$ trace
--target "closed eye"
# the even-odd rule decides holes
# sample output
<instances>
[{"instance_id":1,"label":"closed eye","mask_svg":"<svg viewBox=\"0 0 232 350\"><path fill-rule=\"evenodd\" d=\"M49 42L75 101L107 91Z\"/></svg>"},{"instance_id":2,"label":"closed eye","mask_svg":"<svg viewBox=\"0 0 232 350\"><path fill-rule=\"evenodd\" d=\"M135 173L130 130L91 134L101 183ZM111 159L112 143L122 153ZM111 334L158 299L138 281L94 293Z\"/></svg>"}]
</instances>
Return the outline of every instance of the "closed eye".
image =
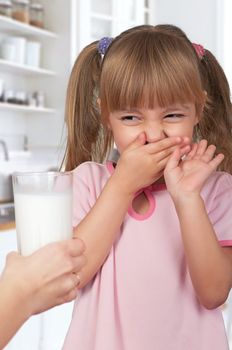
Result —
<instances>
[{"instance_id":1,"label":"closed eye","mask_svg":"<svg viewBox=\"0 0 232 350\"><path fill-rule=\"evenodd\" d=\"M125 115L127 116L123 116L122 115L121 120L127 124L136 124L140 122L141 118L137 116L131 115Z\"/></svg>"},{"instance_id":2,"label":"closed eye","mask_svg":"<svg viewBox=\"0 0 232 350\"><path fill-rule=\"evenodd\" d=\"M120 119L125 120L138 120L139 118L139 117L131 115L126 115L128 116L124 116Z\"/></svg>"},{"instance_id":3,"label":"closed eye","mask_svg":"<svg viewBox=\"0 0 232 350\"><path fill-rule=\"evenodd\" d=\"M177 120L185 117L186 116L182 114L178 114L172 113L174 114L169 114L164 117L164 119Z\"/></svg>"}]
</instances>

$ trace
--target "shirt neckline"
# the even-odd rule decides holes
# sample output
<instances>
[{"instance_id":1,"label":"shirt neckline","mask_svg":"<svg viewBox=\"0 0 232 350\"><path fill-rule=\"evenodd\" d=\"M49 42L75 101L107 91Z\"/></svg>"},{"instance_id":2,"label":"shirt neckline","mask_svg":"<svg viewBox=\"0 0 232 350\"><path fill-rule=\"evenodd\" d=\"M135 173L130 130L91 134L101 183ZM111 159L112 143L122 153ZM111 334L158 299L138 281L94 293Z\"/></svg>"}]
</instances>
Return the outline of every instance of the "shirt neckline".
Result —
<instances>
[{"instance_id":1,"label":"shirt neckline","mask_svg":"<svg viewBox=\"0 0 232 350\"><path fill-rule=\"evenodd\" d=\"M135 219L140 221L148 219L153 213L155 211L156 205L156 200L154 194L151 192L163 191L161 190L166 190L166 185L164 184L157 184L155 183L151 185L141 189L135 193L134 198L140 194L140 193L144 192L145 196L146 196L149 203L149 207L145 214L141 214L137 213L133 208L132 203L128 209L128 215ZM108 170L111 175L113 174L115 169L114 165L115 163L111 161L106 161L106 166Z\"/></svg>"}]
</instances>

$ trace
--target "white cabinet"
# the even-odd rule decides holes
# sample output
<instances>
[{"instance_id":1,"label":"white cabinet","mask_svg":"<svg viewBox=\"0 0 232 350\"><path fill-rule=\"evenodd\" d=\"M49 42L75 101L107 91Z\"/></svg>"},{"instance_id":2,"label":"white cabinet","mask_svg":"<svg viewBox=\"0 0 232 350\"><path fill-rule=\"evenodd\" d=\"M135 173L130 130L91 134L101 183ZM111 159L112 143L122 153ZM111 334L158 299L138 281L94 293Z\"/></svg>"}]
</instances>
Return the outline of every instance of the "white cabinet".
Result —
<instances>
[{"instance_id":1,"label":"white cabinet","mask_svg":"<svg viewBox=\"0 0 232 350\"><path fill-rule=\"evenodd\" d=\"M11 60L0 58L0 80L4 80L4 88L8 90L11 89L32 93L36 91L43 92L45 96L45 100L44 107L27 106L9 103L0 102L0 137L10 143L12 136L27 135L29 148L33 149L38 148L56 148L60 146L64 123L64 108L66 85L70 69L70 31L69 27L70 19L70 1L60 0L53 2L46 0L41 0L45 10L45 29L41 29L30 25L25 24L7 17L0 16L0 42L3 38L11 36L22 37L29 41L38 42L41 46L41 62L39 67L35 67L20 63L16 63Z\"/></svg>"},{"instance_id":2,"label":"white cabinet","mask_svg":"<svg viewBox=\"0 0 232 350\"><path fill-rule=\"evenodd\" d=\"M37 84L36 79L40 78L47 77L53 78L56 74L52 69L46 67L47 65L45 60L41 56L41 65L37 67L24 64L25 63L19 63L9 59L5 58L0 58L0 73L2 77L3 75L13 82L7 85L7 81L5 81L5 88L11 88L12 90L17 86L10 86L8 85L18 84L18 88L23 88L27 85L26 79L34 79L30 86L37 90ZM41 43L40 42L45 40L50 41L57 39L56 34L50 31L34 27L30 25L25 24L13 19L0 15L0 38L3 43L4 39L4 38L15 37L22 37L26 39L26 43L31 40ZM16 112L18 105L16 104L7 104L7 110L10 111L12 106L12 111ZM6 111L5 107L5 103L1 102L0 105L0 110ZM15 77L21 77L22 84L16 81ZM44 108L39 113L46 113L46 108ZM35 108L32 110L29 108L32 113ZM19 112L23 110L19 108ZM2 45L2 52L3 50L3 44ZM42 51L43 49L43 43L42 45ZM51 112L51 109L48 111ZM26 111L26 105L25 108Z\"/></svg>"},{"instance_id":3,"label":"white cabinet","mask_svg":"<svg viewBox=\"0 0 232 350\"><path fill-rule=\"evenodd\" d=\"M80 50L89 43L99 39L105 36L114 37L124 30L137 25L152 23L154 10L154 0L130 0L126 1L122 0L81 0L78 2L74 0L72 2L72 20L73 36L72 57L73 61Z\"/></svg>"}]
</instances>

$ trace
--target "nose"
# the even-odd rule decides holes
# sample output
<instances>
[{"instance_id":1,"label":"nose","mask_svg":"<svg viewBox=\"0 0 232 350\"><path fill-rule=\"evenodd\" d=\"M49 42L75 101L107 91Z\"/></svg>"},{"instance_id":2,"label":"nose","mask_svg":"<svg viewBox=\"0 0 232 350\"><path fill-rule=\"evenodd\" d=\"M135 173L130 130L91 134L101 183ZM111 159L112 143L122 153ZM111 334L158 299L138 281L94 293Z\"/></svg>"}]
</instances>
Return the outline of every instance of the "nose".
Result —
<instances>
[{"instance_id":1,"label":"nose","mask_svg":"<svg viewBox=\"0 0 232 350\"><path fill-rule=\"evenodd\" d=\"M147 142L148 143L150 143L158 141L163 139L167 137L169 137L168 136L165 131L161 125L153 124L149 124L146 129L145 134L146 132Z\"/></svg>"}]
</instances>

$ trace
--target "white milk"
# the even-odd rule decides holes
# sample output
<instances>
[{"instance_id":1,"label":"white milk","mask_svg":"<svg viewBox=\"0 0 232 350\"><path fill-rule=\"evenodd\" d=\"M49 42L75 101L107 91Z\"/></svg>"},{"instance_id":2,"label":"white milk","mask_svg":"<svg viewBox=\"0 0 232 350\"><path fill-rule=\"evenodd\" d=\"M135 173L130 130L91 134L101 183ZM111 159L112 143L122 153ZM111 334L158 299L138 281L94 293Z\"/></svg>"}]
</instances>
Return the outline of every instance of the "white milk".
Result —
<instances>
[{"instance_id":1,"label":"white milk","mask_svg":"<svg viewBox=\"0 0 232 350\"><path fill-rule=\"evenodd\" d=\"M34 251L50 242L64 240L72 237L72 191L65 191L67 192L55 193L40 193L36 194L24 193L14 193L17 238L18 242L18 248L22 255L29 255Z\"/></svg>"}]
</instances>

